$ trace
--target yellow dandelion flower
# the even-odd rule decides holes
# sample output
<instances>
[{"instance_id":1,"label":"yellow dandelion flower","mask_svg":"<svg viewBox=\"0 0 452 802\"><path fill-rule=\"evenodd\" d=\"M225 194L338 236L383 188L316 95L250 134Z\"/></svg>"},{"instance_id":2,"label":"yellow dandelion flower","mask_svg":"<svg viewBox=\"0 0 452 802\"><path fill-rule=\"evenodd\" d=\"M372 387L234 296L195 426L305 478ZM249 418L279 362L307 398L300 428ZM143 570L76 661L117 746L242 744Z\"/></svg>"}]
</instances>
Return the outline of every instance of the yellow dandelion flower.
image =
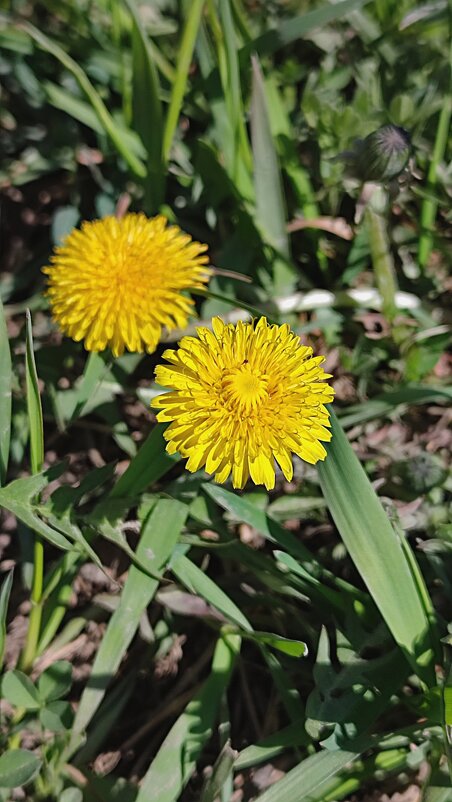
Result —
<instances>
[{"instance_id":1,"label":"yellow dandelion flower","mask_svg":"<svg viewBox=\"0 0 452 802\"><path fill-rule=\"evenodd\" d=\"M209 278L207 246L194 241L176 226L169 226L165 217L159 216L149 219L143 214L130 213L120 219L110 217L82 224L81 230L73 230L51 258L51 264L42 270L48 277L47 295L50 300L53 318L65 334L77 341L83 340L87 351L102 351L109 346L115 356L121 355L126 348L133 352L154 351L159 341L163 327L169 330L185 327L194 301L183 293L191 288L200 288Z\"/></svg>"},{"instance_id":2,"label":"yellow dandelion flower","mask_svg":"<svg viewBox=\"0 0 452 802\"><path fill-rule=\"evenodd\" d=\"M243 488L249 476L255 484L264 484L269 491L275 484L275 459L287 480L293 477L292 452L313 465L327 456L322 442L331 440L329 417L325 404L332 401L335 392L323 381L330 377L320 366L325 357L312 357L312 348L303 345L287 325L270 325L264 316L256 323L224 324L218 317L213 320L213 332L206 328L197 328L198 338L189 336L182 338L178 350L166 350L162 356L171 364L156 367L156 381L170 391L155 398L151 405L158 410L157 420L171 423L165 432L168 453L178 452L188 459L187 470L195 471L204 466L206 471L214 474L217 482L223 483L231 473L234 487Z\"/></svg>"}]
</instances>

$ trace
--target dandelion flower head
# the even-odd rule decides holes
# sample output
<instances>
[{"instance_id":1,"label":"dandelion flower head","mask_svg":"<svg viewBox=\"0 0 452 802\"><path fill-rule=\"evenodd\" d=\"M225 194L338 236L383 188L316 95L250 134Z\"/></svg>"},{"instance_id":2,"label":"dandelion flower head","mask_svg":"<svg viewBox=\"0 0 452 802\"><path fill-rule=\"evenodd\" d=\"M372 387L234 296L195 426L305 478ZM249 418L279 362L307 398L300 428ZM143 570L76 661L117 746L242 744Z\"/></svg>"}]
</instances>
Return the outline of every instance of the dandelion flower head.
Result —
<instances>
[{"instance_id":1,"label":"dandelion flower head","mask_svg":"<svg viewBox=\"0 0 452 802\"><path fill-rule=\"evenodd\" d=\"M225 324L218 317L213 320L213 331L203 327L197 329L198 337L187 336L181 339L177 350L166 350L162 356L171 364L156 367L157 383L170 390L152 400L152 406L158 410L157 420L170 423L165 432L167 451L188 458L187 469L194 472L202 467L222 484L231 474L234 488L243 488L249 477L256 484L264 484L269 491L275 484L275 459L288 481L293 477L292 453L312 464L325 459L326 451L321 442L331 440L329 414L325 405L333 399L334 391L324 380L331 377L320 367L325 357L312 357L312 348L303 345L288 325L270 325L264 316L256 323Z\"/></svg>"},{"instance_id":2,"label":"dandelion flower head","mask_svg":"<svg viewBox=\"0 0 452 802\"><path fill-rule=\"evenodd\" d=\"M148 218L142 213L130 213L119 219L112 216L91 222L84 222L81 229L72 231L51 258L51 264L42 271L48 275L47 295L50 301L53 318L65 334L77 341L83 340L87 351L104 351L108 346L116 357L127 349L133 352L154 351L160 339L163 326L168 330L186 326L193 302L184 292L190 289L201 288L209 277L207 246L194 241L176 226L170 225L164 216Z\"/></svg>"}]
</instances>

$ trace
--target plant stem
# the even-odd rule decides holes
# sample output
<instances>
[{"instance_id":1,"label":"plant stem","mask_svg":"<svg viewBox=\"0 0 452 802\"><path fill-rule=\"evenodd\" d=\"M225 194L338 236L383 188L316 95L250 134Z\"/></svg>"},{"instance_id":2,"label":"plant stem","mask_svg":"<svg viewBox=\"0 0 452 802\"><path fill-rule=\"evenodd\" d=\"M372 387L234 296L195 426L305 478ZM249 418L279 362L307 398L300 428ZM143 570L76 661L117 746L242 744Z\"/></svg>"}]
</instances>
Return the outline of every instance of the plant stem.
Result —
<instances>
[{"instance_id":1,"label":"plant stem","mask_svg":"<svg viewBox=\"0 0 452 802\"><path fill-rule=\"evenodd\" d=\"M25 646L20 659L20 669L27 672L32 666L36 654L40 631L42 615L42 601L44 569L44 547L41 537L35 533L33 565L33 580L31 596L32 607L30 613L27 635Z\"/></svg>"},{"instance_id":2,"label":"plant stem","mask_svg":"<svg viewBox=\"0 0 452 802\"><path fill-rule=\"evenodd\" d=\"M32 474L38 474L42 469L44 458L44 444L43 421L39 387L34 354L31 314L27 309L26 320L26 382L27 412L30 430L30 458ZM21 670L30 671L36 655L40 632L42 614L44 574L44 545L40 536L35 532L33 568L33 576L31 596L32 607L30 612L29 623L25 644L19 663Z\"/></svg>"},{"instance_id":3,"label":"plant stem","mask_svg":"<svg viewBox=\"0 0 452 802\"><path fill-rule=\"evenodd\" d=\"M377 286L382 299L382 311L387 320L392 323L397 312L395 297L397 290L397 285L394 265L390 249L385 220L383 216L375 211L368 205L365 212L365 219L368 231L372 262Z\"/></svg>"}]
</instances>

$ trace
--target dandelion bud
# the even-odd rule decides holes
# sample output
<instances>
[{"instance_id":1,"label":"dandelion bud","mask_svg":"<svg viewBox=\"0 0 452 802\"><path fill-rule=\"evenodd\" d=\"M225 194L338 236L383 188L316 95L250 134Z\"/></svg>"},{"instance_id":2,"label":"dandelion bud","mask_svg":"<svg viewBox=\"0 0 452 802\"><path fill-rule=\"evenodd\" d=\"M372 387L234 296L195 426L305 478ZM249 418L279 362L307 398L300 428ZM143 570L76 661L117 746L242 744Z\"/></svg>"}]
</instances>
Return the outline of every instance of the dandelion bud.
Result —
<instances>
[{"instance_id":1,"label":"dandelion bud","mask_svg":"<svg viewBox=\"0 0 452 802\"><path fill-rule=\"evenodd\" d=\"M411 152L411 144L409 135L403 128L393 125L385 125L370 134L360 142L356 159L357 175L363 181L371 181L381 183L386 183L395 178L406 168Z\"/></svg>"},{"instance_id":2,"label":"dandelion bud","mask_svg":"<svg viewBox=\"0 0 452 802\"><path fill-rule=\"evenodd\" d=\"M335 160L344 160L349 177L357 179L362 183L369 182L386 184L396 177L405 169L411 154L411 143L409 135L403 128L391 124L383 126L371 133L364 139L359 139L354 142L352 150L342 152Z\"/></svg>"}]
</instances>

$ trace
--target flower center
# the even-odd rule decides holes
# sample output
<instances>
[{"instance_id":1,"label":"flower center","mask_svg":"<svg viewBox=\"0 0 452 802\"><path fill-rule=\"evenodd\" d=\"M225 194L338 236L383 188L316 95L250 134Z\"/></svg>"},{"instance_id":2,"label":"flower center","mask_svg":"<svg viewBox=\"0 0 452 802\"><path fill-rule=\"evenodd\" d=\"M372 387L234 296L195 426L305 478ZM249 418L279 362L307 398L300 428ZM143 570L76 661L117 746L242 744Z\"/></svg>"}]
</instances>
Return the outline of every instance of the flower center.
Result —
<instances>
[{"instance_id":1,"label":"flower center","mask_svg":"<svg viewBox=\"0 0 452 802\"><path fill-rule=\"evenodd\" d=\"M233 409L238 407L241 412L246 412L251 413L255 412L268 397L268 376L259 372L253 372L247 363L237 368L234 368L225 373L222 380L221 394L224 402L228 409Z\"/></svg>"}]
</instances>

